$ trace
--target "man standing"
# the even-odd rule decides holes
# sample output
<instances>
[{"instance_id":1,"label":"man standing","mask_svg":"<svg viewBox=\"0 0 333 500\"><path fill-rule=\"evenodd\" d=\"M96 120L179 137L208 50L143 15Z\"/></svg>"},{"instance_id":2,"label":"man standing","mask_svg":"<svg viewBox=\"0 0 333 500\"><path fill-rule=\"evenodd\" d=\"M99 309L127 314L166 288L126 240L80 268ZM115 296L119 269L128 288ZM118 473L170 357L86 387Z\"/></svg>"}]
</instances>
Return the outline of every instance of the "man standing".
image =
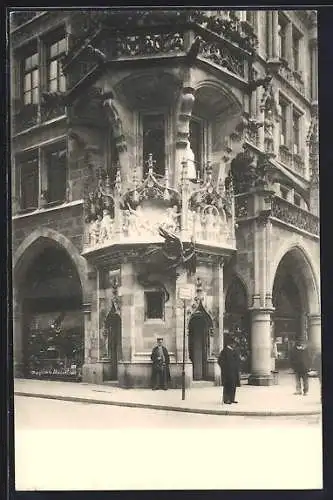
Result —
<instances>
[{"instance_id":1,"label":"man standing","mask_svg":"<svg viewBox=\"0 0 333 500\"><path fill-rule=\"evenodd\" d=\"M168 389L168 384L170 380L170 375L169 362L170 364L169 354L166 348L163 344L163 338L157 338L157 345L153 348L151 356L152 364L152 389L155 390L161 389L166 390Z\"/></svg>"},{"instance_id":2,"label":"man standing","mask_svg":"<svg viewBox=\"0 0 333 500\"><path fill-rule=\"evenodd\" d=\"M223 388L223 403L227 404L238 403L235 400L236 387L240 387L240 360L238 351L235 344L234 340L230 338L225 338L225 347L221 352L218 359L218 363L221 369L221 376Z\"/></svg>"},{"instance_id":3,"label":"man standing","mask_svg":"<svg viewBox=\"0 0 333 500\"><path fill-rule=\"evenodd\" d=\"M303 384L303 395L307 395L309 387L308 377L309 363L309 354L308 349L305 343L299 340L297 340L291 354L291 365L295 373L296 381L296 390L295 394L300 395L302 394L302 382Z\"/></svg>"}]
</instances>

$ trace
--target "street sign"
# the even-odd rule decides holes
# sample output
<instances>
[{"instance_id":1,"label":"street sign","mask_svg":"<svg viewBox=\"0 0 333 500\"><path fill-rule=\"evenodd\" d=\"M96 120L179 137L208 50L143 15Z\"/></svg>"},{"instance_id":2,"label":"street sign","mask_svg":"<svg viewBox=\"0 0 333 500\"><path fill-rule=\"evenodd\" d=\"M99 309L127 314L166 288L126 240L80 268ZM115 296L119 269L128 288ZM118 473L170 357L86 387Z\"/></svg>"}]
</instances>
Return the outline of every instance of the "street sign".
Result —
<instances>
[{"instance_id":1,"label":"street sign","mask_svg":"<svg viewBox=\"0 0 333 500\"><path fill-rule=\"evenodd\" d=\"M182 285L179 289L179 299L187 300L191 300L194 296L194 285L192 284L188 284L186 285Z\"/></svg>"}]
</instances>

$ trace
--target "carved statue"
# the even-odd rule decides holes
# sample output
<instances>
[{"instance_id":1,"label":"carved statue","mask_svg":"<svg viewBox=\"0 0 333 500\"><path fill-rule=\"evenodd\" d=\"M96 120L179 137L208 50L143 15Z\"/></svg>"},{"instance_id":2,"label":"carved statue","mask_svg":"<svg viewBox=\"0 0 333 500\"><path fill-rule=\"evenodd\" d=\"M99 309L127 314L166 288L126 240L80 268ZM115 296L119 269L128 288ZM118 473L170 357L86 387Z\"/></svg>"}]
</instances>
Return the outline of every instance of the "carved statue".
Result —
<instances>
[{"instance_id":1,"label":"carved statue","mask_svg":"<svg viewBox=\"0 0 333 500\"><path fill-rule=\"evenodd\" d=\"M172 207L167 208L166 212L166 216L165 220L161 225L166 231L177 232L179 231L180 224L179 223L179 218L181 214L178 211L177 205L175 205Z\"/></svg>"},{"instance_id":2,"label":"carved statue","mask_svg":"<svg viewBox=\"0 0 333 500\"><path fill-rule=\"evenodd\" d=\"M189 141L187 143L185 157L185 161L187 161L187 175L189 180L196 180L197 175L196 171L195 160L195 156L191 147L191 145Z\"/></svg>"},{"instance_id":3,"label":"carved statue","mask_svg":"<svg viewBox=\"0 0 333 500\"><path fill-rule=\"evenodd\" d=\"M193 218L193 223L194 235L196 239L201 238L202 236L202 229L203 231L202 224L202 219L201 208L199 207L198 206L195 213L194 211Z\"/></svg>"},{"instance_id":4,"label":"carved statue","mask_svg":"<svg viewBox=\"0 0 333 500\"><path fill-rule=\"evenodd\" d=\"M108 210L104 208L103 213L103 217L100 226L100 232L99 239L100 243L103 243L111 239L113 230L113 221Z\"/></svg>"},{"instance_id":5,"label":"carved statue","mask_svg":"<svg viewBox=\"0 0 333 500\"><path fill-rule=\"evenodd\" d=\"M207 240L215 241L218 239L219 229L219 214L217 209L213 206L207 206L207 211L205 215L206 237Z\"/></svg>"}]
</instances>

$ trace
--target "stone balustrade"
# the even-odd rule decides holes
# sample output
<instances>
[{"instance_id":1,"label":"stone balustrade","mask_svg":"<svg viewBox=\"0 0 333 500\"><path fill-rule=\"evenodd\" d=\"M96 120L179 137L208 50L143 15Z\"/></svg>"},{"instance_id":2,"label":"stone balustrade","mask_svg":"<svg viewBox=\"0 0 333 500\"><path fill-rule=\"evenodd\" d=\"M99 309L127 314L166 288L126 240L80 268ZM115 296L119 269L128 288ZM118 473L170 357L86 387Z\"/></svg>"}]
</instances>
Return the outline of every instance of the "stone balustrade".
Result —
<instances>
[{"instance_id":1,"label":"stone balustrade","mask_svg":"<svg viewBox=\"0 0 333 500\"><path fill-rule=\"evenodd\" d=\"M272 203L272 211L271 215L276 218L291 225L315 235L319 236L320 227L319 222L319 218L315 215L283 199L279 197L275 196Z\"/></svg>"}]
</instances>

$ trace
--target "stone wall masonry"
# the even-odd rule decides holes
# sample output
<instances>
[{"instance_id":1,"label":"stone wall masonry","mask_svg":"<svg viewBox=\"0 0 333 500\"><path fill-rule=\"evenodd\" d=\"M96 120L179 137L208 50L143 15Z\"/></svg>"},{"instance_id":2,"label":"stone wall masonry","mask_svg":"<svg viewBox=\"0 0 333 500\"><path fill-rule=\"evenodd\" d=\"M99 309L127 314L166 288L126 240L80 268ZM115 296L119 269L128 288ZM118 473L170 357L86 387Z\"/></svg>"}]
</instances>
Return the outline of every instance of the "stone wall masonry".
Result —
<instances>
[{"instance_id":1,"label":"stone wall masonry","mask_svg":"<svg viewBox=\"0 0 333 500\"><path fill-rule=\"evenodd\" d=\"M33 231L42 227L53 229L67 237L76 247L81 254L82 249L83 237L83 207L81 204L72 206L69 205L62 208L55 208L52 210L41 210L37 213L35 213L30 215L15 217L12 222L13 244L13 253L27 236L31 234Z\"/></svg>"}]
</instances>

